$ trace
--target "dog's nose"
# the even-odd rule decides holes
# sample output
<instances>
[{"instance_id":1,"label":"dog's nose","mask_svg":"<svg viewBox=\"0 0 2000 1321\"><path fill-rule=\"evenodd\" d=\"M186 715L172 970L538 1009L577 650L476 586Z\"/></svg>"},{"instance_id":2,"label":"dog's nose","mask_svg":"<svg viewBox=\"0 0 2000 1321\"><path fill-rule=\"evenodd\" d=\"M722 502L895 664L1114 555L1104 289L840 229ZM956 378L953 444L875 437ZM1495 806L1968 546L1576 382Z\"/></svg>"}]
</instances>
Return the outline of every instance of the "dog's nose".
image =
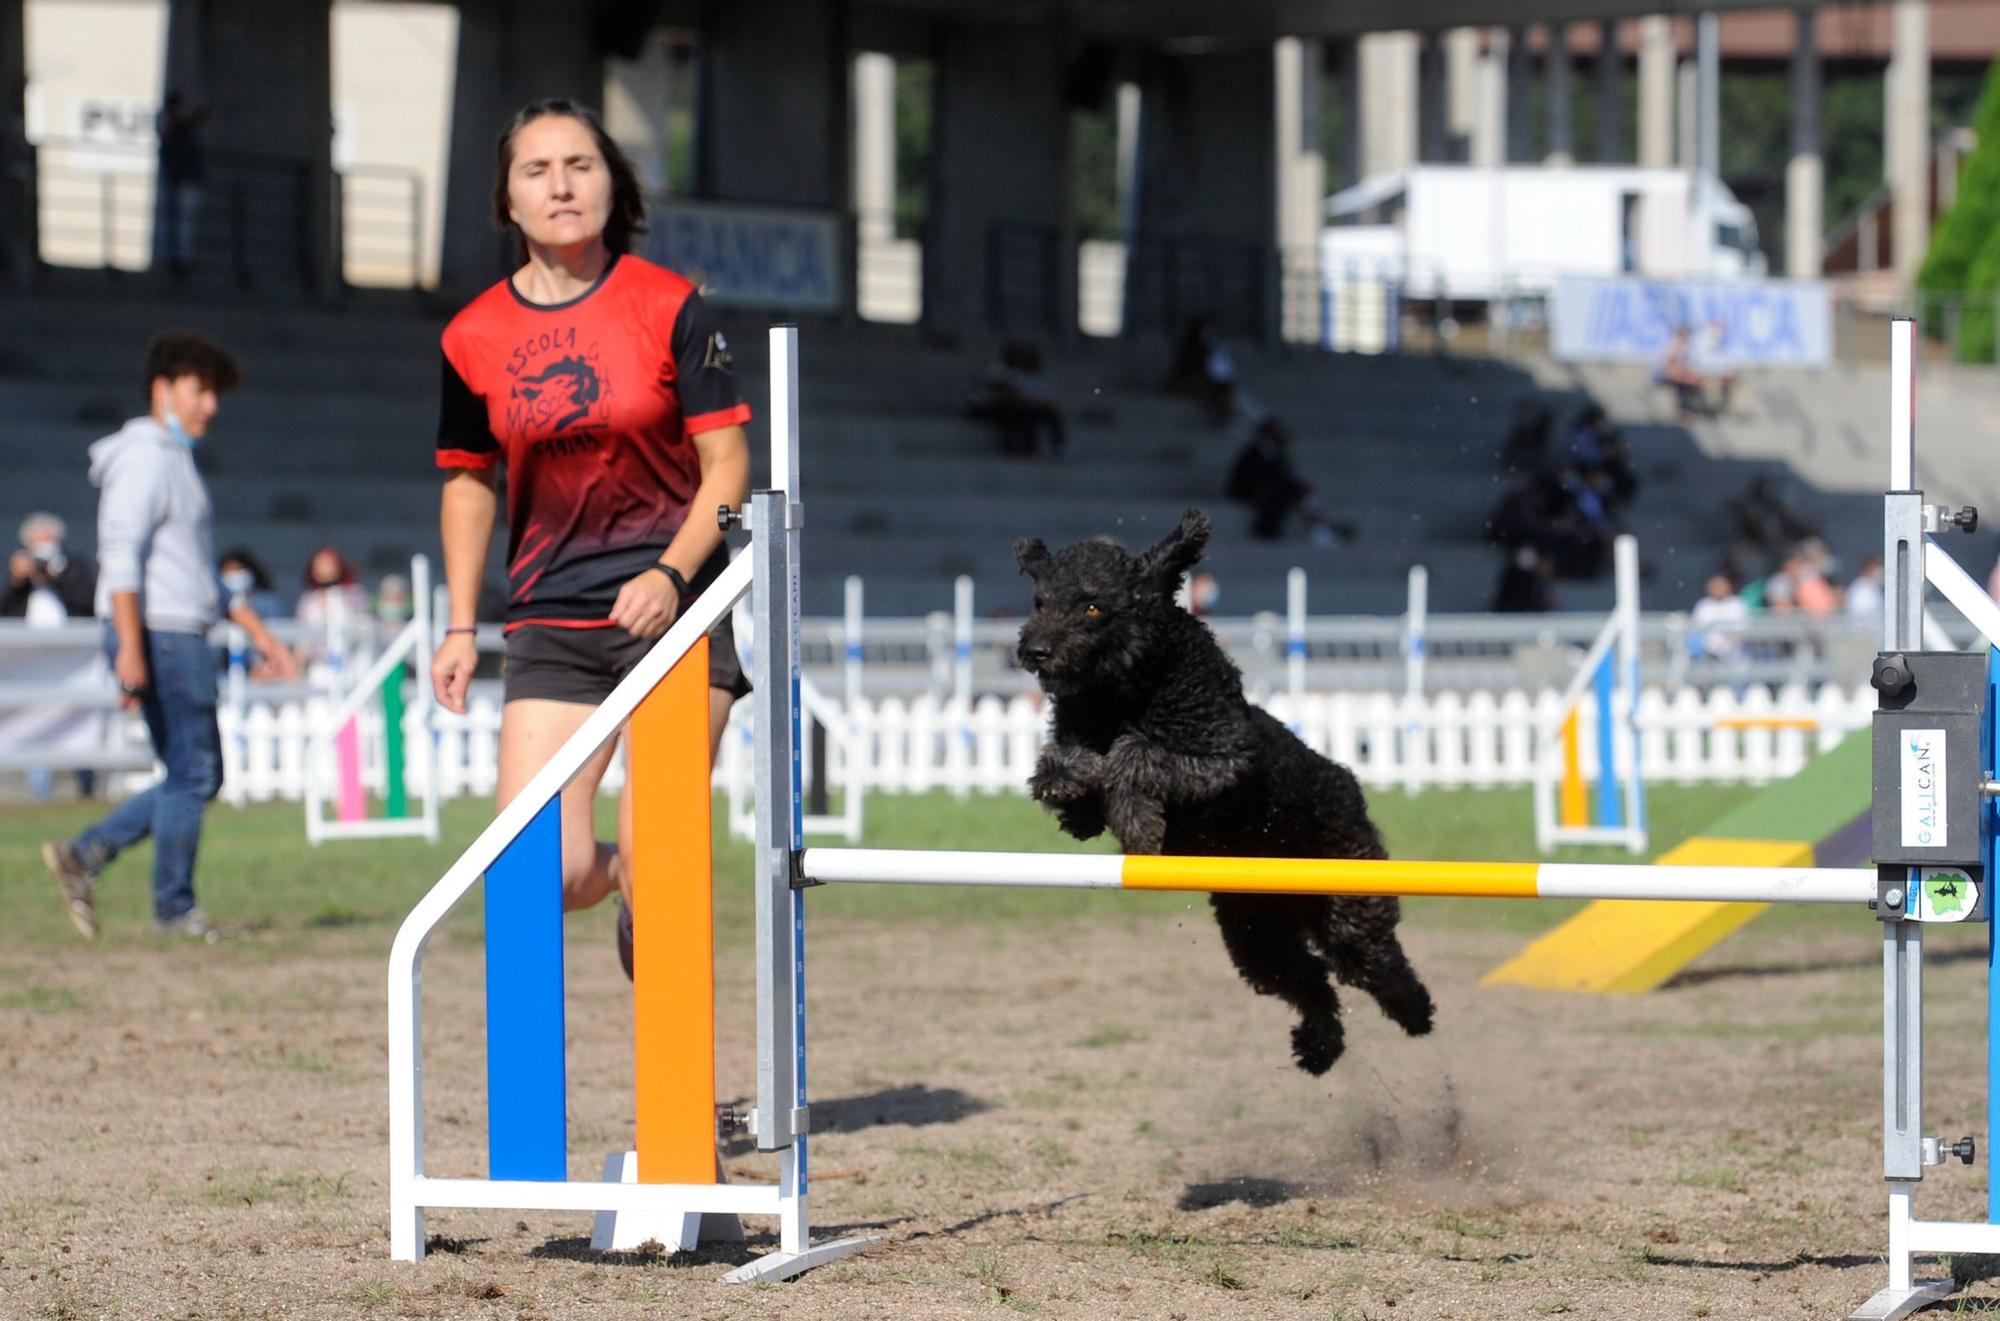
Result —
<instances>
[{"instance_id":1,"label":"dog's nose","mask_svg":"<svg viewBox=\"0 0 2000 1321\"><path fill-rule=\"evenodd\" d=\"M1052 652L1048 646L1040 644L1024 644L1019 649L1019 658L1024 666L1031 669L1038 668L1050 659Z\"/></svg>"}]
</instances>

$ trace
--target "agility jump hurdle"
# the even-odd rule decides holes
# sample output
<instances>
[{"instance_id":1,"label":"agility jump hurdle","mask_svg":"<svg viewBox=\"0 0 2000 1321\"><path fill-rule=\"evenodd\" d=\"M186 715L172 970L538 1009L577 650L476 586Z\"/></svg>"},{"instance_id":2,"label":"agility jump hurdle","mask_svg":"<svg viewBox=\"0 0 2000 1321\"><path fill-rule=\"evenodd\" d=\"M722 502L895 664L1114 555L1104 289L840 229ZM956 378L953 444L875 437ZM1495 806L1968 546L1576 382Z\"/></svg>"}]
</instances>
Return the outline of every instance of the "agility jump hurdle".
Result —
<instances>
[{"instance_id":1,"label":"agility jump hurdle","mask_svg":"<svg viewBox=\"0 0 2000 1321\"><path fill-rule=\"evenodd\" d=\"M1913 1284L1915 1252L2000 1252L2000 1187L1989 1187L1989 1224L1920 1223L1910 1212L1915 1183L1953 1149L1921 1131L1921 944L1924 923L1989 919L1985 884L1994 846L1993 807L1979 795L1993 765L1994 670L1990 658L1916 652L1926 574L1989 638L2000 642L2000 611L1923 533L1936 512L1911 488L1910 323L1898 324L1899 409L1885 526L1890 606L1875 678L1887 708L1878 718L1874 869L1698 867L952 853L802 847L798 638L797 330L773 329L773 485L722 521L747 524L753 542L435 886L400 928L389 962L391 1256L410 1261L423 1255L425 1208L470 1207L596 1211L614 1221L599 1241L617 1242L635 1215L691 1247L705 1214L777 1216L780 1248L725 1276L732 1282L784 1279L864 1247L867 1238L812 1244L808 1216L804 890L818 884L1028 885L1102 889L1830 903L1871 909L1883 927L1885 984L1885 1172L1890 1184L1889 1287L1854 1316L1889 1321L1949 1293L1950 1283ZM671 693L675 674L705 677L704 633L745 593L751 591L761 639L754 723L758 774L756 861L757 1092L747 1127L758 1149L780 1155L777 1185L726 1185L713 1181L712 965L705 848L674 877L662 873L662 837L642 839L634 866L640 1080L638 1152L611 1165L628 1180L568 1181L561 1115L560 902L557 796L582 765L633 719L634 756L674 720L655 687ZM490 1178L434 1178L424 1171L419 1003L423 946L441 919L485 874L489 923L512 921L510 907L540 912L531 956L555 967L553 1008L517 982L529 954L497 960L489 934L489 1022L489 1052L505 1052L507 1068L490 1068ZM708 809L699 722L681 719L684 795L662 805L686 811L675 841L709 837L688 825ZM672 1114L648 1103L662 1073L648 1032L670 1037L685 1072ZM1914 779L1899 776L1894 753L1920 735L1936 764ZM536 1098L531 1142L515 1140L513 1089ZM654 1132L678 1145L680 1165L648 1158ZM678 980L648 970L651 960L672 960ZM1965 685L1965 661L1981 666L1982 684ZM502 1038L526 1035L542 1044L527 1051ZM665 908L680 924L654 925Z\"/></svg>"},{"instance_id":2,"label":"agility jump hurdle","mask_svg":"<svg viewBox=\"0 0 2000 1321\"><path fill-rule=\"evenodd\" d=\"M347 681L349 631L344 600L338 590L330 593L327 626L330 676L328 709L313 724L306 755L304 805L307 840L314 845L330 840L418 836L434 843L439 839L440 800L433 735L435 700L429 676L433 643L432 597L428 559L420 554L411 563L412 616L350 686ZM383 813L379 818L368 818L362 768L361 727L363 707L378 702L383 732ZM425 790L421 813L409 815L408 771L413 760L421 767ZM414 731L405 730L404 682L413 674L417 717ZM232 638L231 667L232 699L240 701L240 660ZM329 795L327 765L333 763L333 789ZM334 819L326 818L329 797L334 805Z\"/></svg>"},{"instance_id":3,"label":"agility jump hurdle","mask_svg":"<svg viewBox=\"0 0 2000 1321\"><path fill-rule=\"evenodd\" d=\"M1639 761L1639 738L1635 722L1638 703L1639 595L1637 541L1628 534L1614 540L1615 607L1561 694L1554 721L1538 730L1538 764L1533 787L1537 849L1545 853L1562 844L1619 844L1635 855L1646 850L1647 832L1644 782ZM1593 693L1597 775L1593 794L1582 773L1580 717L1585 690Z\"/></svg>"}]
</instances>

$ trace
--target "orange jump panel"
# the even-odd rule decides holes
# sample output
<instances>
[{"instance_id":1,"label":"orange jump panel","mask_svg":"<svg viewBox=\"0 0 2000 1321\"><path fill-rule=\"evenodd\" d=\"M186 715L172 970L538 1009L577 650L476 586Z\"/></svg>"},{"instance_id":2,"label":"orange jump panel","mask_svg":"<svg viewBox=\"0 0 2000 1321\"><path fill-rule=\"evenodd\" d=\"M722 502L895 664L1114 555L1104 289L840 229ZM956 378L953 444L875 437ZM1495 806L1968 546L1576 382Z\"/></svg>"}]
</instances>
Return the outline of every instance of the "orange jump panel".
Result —
<instances>
[{"instance_id":1,"label":"orange jump panel","mask_svg":"<svg viewBox=\"0 0 2000 1321\"><path fill-rule=\"evenodd\" d=\"M638 1181L646 1183L710 1184L716 1182L712 841L710 816L709 641L703 637L676 665L633 715L628 732L633 821L634 1004Z\"/></svg>"}]
</instances>

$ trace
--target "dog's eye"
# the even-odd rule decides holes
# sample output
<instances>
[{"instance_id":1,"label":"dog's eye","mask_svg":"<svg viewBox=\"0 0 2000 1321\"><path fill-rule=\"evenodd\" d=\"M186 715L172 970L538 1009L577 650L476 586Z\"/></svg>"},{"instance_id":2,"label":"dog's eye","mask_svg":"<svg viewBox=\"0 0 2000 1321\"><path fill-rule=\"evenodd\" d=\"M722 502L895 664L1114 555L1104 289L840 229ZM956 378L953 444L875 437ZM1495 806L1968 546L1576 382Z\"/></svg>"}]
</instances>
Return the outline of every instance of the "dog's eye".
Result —
<instances>
[{"instance_id":1,"label":"dog's eye","mask_svg":"<svg viewBox=\"0 0 2000 1321\"><path fill-rule=\"evenodd\" d=\"M1082 610L1085 617L1093 619L1100 617L1102 612L1098 605L1094 603L1085 603Z\"/></svg>"},{"instance_id":2,"label":"dog's eye","mask_svg":"<svg viewBox=\"0 0 2000 1321\"><path fill-rule=\"evenodd\" d=\"M1034 610L1039 611L1044 607L1043 598L1038 594L1032 598L1032 606Z\"/></svg>"}]
</instances>

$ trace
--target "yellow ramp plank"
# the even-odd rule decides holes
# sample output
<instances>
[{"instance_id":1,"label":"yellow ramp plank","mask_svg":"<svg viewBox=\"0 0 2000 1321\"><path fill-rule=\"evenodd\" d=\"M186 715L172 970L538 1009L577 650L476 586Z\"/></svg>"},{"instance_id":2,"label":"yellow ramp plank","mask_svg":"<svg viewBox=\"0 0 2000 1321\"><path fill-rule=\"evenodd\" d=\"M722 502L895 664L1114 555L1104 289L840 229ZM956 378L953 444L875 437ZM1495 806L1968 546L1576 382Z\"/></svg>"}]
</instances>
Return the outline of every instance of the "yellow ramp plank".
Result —
<instances>
[{"instance_id":1,"label":"yellow ramp plank","mask_svg":"<svg viewBox=\"0 0 2000 1321\"><path fill-rule=\"evenodd\" d=\"M1484 976L1482 984L1515 984L1540 989L1609 994L1642 994L1655 989L1765 909L1766 904L1660 901L1596 901ZM1657 858L1655 866L1799 866L1813 863L1813 845L1808 842L1694 837Z\"/></svg>"}]
</instances>

